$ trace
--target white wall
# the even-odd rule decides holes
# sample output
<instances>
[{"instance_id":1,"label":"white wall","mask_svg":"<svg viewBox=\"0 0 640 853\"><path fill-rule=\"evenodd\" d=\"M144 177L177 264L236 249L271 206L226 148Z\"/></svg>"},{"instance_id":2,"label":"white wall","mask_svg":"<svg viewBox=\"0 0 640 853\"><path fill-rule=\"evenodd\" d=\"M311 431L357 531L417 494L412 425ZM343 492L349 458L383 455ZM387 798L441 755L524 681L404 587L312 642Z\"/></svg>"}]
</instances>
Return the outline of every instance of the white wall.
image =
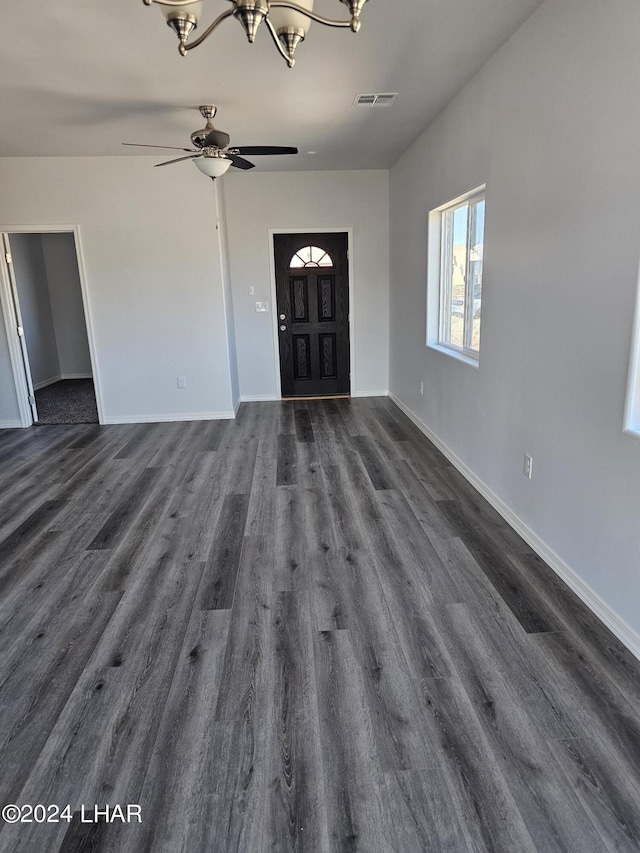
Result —
<instances>
[{"instance_id":1,"label":"white wall","mask_svg":"<svg viewBox=\"0 0 640 853\"><path fill-rule=\"evenodd\" d=\"M159 172L152 167L158 158L136 157L88 158L7 158L0 160L0 230L10 230L15 224L43 230L48 226L79 225L90 311L93 321L97 371L105 421L170 419L230 415L232 406L220 263L212 184L187 162ZM0 400L0 422L15 416L15 395ZM7 384L8 364L0 364L1 388ZM186 376L187 388L179 391L175 377ZM5 341L0 341L0 357L4 358Z\"/></svg>"},{"instance_id":2,"label":"white wall","mask_svg":"<svg viewBox=\"0 0 640 853\"><path fill-rule=\"evenodd\" d=\"M478 74L391 170L391 391L563 562L636 632L640 631L640 441L622 433L624 401L640 255L640 53L636 47L640 24L640 4L635 0L548 0ZM426 236L428 211L486 180L487 184L484 280L480 366L478 370L425 347ZM533 480L521 474L524 452L533 454ZM419 381L424 381L424 398L419 395Z\"/></svg>"},{"instance_id":3,"label":"white wall","mask_svg":"<svg viewBox=\"0 0 640 853\"><path fill-rule=\"evenodd\" d=\"M10 236L10 244L21 315L24 329L32 382L36 389L58 378L60 374L60 366L48 286L47 276L40 237L38 234L15 234Z\"/></svg>"},{"instance_id":4,"label":"white wall","mask_svg":"<svg viewBox=\"0 0 640 853\"><path fill-rule=\"evenodd\" d=\"M46 273L61 376L68 378L91 376L92 371L75 246L73 233L51 233L41 235L42 252Z\"/></svg>"},{"instance_id":5,"label":"white wall","mask_svg":"<svg viewBox=\"0 0 640 853\"><path fill-rule=\"evenodd\" d=\"M352 394L384 393L388 388L389 273L388 252L388 171L344 172L270 173L233 174L224 178L228 224L240 391L242 398L271 397L276 395L278 365L275 358L272 304L269 313L255 313L255 301L271 301L269 229L314 231L323 228L353 228L354 250L349 269L356 289L351 311L354 322L355 384L352 377ZM255 287L255 295L249 295L249 286Z\"/></svg>"}]
</instances>

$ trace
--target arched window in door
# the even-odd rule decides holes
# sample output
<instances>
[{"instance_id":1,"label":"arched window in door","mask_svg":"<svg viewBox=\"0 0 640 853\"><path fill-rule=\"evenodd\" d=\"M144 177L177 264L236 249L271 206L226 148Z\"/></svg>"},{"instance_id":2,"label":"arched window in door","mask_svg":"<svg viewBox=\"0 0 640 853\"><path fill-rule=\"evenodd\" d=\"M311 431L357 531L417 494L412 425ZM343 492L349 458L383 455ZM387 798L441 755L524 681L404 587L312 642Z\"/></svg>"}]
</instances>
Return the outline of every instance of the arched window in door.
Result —
<instances>
[{"instance_id":1,"label":"arched window in door","mask_svg":"<svg viewBox=\"0 0 640 853\"><path fill-rule=\"evenodd\" d=\"M288 268L321 267L333 267L334 265L332 258L324 249L316 246L307 246L297 251L291 259Z\"/></svg>"}]
</instances>

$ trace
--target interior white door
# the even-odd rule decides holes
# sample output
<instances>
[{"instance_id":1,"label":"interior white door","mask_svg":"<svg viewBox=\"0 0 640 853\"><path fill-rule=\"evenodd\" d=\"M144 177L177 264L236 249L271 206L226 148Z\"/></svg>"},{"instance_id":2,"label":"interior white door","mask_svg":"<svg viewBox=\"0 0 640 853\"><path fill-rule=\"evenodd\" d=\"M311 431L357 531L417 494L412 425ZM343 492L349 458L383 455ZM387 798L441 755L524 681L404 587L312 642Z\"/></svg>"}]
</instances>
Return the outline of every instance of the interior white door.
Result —
<instances>
[{"instance_id":1,"label":"interior white door","mask_svg":"<svg viewBox=\"0 0 640 853\"><path fill-rule=\"evenodd\" d=\"M38 416L30 366L20 306L15 274L10 247L9 237L6 233L2 235L3 237L3 248L5 255L9 277L16 329L20 344L25 378L28 394L29 403L34 424L38 422Z\"/></svg>"}]
</instances>

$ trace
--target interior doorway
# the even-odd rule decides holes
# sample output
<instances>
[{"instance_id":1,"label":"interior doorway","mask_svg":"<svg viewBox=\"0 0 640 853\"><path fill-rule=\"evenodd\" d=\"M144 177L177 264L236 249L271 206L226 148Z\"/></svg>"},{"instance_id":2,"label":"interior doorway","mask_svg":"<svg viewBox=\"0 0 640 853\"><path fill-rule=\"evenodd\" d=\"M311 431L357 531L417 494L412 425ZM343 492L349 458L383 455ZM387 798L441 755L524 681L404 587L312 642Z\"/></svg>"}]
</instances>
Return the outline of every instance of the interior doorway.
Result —
<instances>
[{"instance_id":1,"label":"interior doorway","mask_svg":"<svg viewBox=\"0 0 640 853\"><path fill-rule=\"evenodd\" d=\"M348 396L351 388L350 371L349 287L348 270L348 234L344 232L274 234L274 254L281 391L284 398Z\"/></svg>"},{"instance_id":2,"label":"interior doorway","mask_svg":"<svg viewBox=\"0 0 640 853\"><path fill-rule=\"evenodd\" d=\"M9 342L22 426L58 424L99 423L100 419L90 342L90 330L85 309L84 289L75 231L7 231L2 234L4 265L2 305Z\"/></svg>"}]
</instances>

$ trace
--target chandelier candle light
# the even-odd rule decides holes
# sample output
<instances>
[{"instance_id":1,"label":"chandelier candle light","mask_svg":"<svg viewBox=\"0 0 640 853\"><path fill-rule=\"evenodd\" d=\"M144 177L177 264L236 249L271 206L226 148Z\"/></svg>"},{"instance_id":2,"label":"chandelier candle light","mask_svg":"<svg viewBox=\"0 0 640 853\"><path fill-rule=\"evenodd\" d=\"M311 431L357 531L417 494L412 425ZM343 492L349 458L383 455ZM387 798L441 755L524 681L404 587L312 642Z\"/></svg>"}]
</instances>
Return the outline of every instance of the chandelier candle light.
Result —
<instances>
[{"instance_id":1,"label":"chandelier candle light","mask_svg":"<svg viewBox=\"0 0 640 853\"><path fill-rule=\"evenodd\" d=\"M296 46L304 39L312 20L329 27L350 28L354 33L360 30L360 14L366 0L339 0L348 7L351 14L350 21L332 20L319 15L313 11L313 0L300 0L294 3L287 0L229 0L231 7L217 17L201 36L188 43L189 35L197 28L203 7L203 0L143 0L145 5L158 4L165 15L167 23L177 34L179 41L179 51L184 56L190 50L200 45L226 19L233 16L239 20L244 28L249 42L253 44L259 24L264 21L278 50L290 67L294 67Z\"/></svg>"}]
</instances>

